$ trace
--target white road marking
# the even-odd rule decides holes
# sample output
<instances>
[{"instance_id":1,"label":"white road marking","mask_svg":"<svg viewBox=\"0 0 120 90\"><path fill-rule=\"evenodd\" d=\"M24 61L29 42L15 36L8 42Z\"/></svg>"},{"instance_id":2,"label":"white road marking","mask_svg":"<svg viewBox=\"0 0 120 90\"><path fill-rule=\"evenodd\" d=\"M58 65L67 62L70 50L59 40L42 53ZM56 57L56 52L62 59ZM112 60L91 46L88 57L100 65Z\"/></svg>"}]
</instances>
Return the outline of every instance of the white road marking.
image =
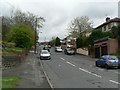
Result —
<instances>
[{"instance_id":1,"label":"white road marking","mask_svg":"<svg viewBox=\"0 0 120 90\"><path fill-rule=\"evenodd\" d=\"M108 80L111 82L116 84L120 84L120 83L112 80Z\"/></svg>"},{"instance_id":2,"label":"white road marking","mask_svg":"<svg viewBox=\"0 0 120 90\"><path fill-rule=\"evenodd\" d=\"M63 58L59 58L61 59L65 61L65 59Z\"/></svg>"},{"instance_id":3,"label":"white road marking","mask_svg":"<svg viewBox=\"0 0 120 90\"><path fill-rule=\"evenodd\" d=\"M67 63L75 67L77 67L75 65L67 61L65 62Z\"/></svg>"},{"instance_id":4,"label":"white road marking","mask_svg":"<svg viewBox=\"0 0 120 90\"><path fill-rule=\"evenodd\" d=\"M58 66L60 67L62 65L59 64Z\"/></svg>"},{"instance_id":5,"label":"white road marking","mask_svg":"<svg viewBox=\"0 0 120 90\"><path fill-rule=\"evenodd\" d=\"M115 72L113 73L120 74L119 72Z\"/></svg>"},{"instance_id":6,"label":"white road marking","mask_svg":"<svg viewBox=\"0 0 120 90\"><path fill-rule=\"evenodd\" d=\"M101 79L102 76L96 74L88 71L84 69L80 68L79 69L81 70L92 75L97 76L95 77L100 77Z\"/></svg>"}]
</instances>

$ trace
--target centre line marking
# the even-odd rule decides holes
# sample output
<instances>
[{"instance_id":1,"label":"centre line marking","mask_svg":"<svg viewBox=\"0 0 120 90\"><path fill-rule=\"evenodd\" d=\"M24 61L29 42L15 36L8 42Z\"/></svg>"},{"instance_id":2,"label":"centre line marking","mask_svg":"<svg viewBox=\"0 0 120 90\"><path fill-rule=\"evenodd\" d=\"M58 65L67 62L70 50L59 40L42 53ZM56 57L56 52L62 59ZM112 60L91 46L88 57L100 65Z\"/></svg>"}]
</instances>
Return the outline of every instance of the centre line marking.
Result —
<instances>
[{"instance_id":1,"label":"centre line marking","mask_svg":"<svg viewBox=\"0 0 120 90\"><path fill-rule=\"evenodd\" d=\"M116 84L120 84L120 83L112 80L108 80L111 82Z\"/></svg>"},{"instance_id":2,"label":"centre line marking","mask_svg":"<svg viewBox=\"0 0 120 90\"><path fill-rule=\"evenodd\" d=\"M95 77L100 77L101 79L102 76L96 74L88 71L84 69L80 68L79 69L81 70L92 75L97 76Z\"/></svg>"},{"instance_id":3,"label":"centre line marking","mask_svg":"<svg viewBox=\"0 0 120 90\"><path fill-rule=\"evenodd\" d=\"M63 58L59 58L61 59L65 61L65 59Z\"/></svg>"},{"instance_id":4,"label":"centre line marking","mask_svg":"<svg viewBox=\"0 0 120 90\"><path fill-rule=\"evenodd\" d=\"M75 67L77 67L75 65L67 61L65 62L67 63Z\"/></svg>"}]
</instances>

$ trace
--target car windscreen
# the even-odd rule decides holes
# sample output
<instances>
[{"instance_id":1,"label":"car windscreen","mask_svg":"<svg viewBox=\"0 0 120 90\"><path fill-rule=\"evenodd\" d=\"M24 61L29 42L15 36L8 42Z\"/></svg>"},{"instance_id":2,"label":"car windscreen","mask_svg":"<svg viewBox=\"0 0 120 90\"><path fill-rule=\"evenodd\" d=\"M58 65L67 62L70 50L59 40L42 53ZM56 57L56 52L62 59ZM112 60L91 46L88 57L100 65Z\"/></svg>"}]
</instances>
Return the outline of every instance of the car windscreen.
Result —
<instances>
[{"instance_id":1,"label":"car windscreen","mask_svg":"<svg viewBox=\"0 0 120 90\"><path fill-rule=\"evenodd\" d=\"M71 48L67 48L67 50L72 51L74 50Z\"/></svg>"},{"instance_id":2,"label":"car windscreen","mask_svg":"<svg viewBox=\"0 0 120 90\"><path fill-rule=\"evenodd\" d=\"M40 53L42 54L48 54L48 52L47 51L43 51L43 52Z\"/></svg>"},{"instance_id":3,"label":"car windscreen","mask_svg":"<svg viewBox=\"0 0 120 90\"><path fill-rule=\"evenodd\" d=\"M57 47L57 49L61 49L61 47Z\"/></svg>"}]
</instances>

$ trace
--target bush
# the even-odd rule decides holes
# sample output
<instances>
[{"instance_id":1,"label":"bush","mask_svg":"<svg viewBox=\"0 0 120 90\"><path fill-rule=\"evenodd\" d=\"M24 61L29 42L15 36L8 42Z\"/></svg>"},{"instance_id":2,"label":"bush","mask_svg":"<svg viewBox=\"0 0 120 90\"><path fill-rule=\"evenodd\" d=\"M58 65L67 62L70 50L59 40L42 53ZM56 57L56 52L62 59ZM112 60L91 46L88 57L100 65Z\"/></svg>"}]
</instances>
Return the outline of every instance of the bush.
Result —
<instances>
[{"instance_id":1,"label":"bush","mask_svg":"<svg viewBox=\"0 0 120 90\"><path fill-rule=\"evenodd\" d=\"M34 43L34 35L35 35L31 27L31 26L28 25L24 23L19 23L21 24L17 24L12 27L8 35L8 37L9 41L14 42L16 45L16 47L25 48L30 48Z\"/></svg>"}]
</instances>

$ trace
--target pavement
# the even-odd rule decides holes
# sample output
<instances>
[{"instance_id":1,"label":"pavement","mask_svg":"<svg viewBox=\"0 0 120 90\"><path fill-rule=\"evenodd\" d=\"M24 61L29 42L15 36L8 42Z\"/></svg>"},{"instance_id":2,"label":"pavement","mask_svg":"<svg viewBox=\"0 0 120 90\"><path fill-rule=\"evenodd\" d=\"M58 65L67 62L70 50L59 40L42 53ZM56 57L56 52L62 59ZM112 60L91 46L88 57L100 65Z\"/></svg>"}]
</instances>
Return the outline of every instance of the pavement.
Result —
<instances>
[{"instance_id":1,"label":"pavement","mask_svg":"<svg viewBox=\"0 0 120 90\"><path fill-rule=\"evenodd\" d=\"M39 55L37 54L35 54L31 52L30 54L29 52L27 57L19 66L11 68L11 69L6 70L2 71L2 76L9 76L18 75L22 78L20 82L18 83L17 88L48 88L48 90L51 90L50 86L46 78L40 63Z\"/></svg>"}]
</instances>

